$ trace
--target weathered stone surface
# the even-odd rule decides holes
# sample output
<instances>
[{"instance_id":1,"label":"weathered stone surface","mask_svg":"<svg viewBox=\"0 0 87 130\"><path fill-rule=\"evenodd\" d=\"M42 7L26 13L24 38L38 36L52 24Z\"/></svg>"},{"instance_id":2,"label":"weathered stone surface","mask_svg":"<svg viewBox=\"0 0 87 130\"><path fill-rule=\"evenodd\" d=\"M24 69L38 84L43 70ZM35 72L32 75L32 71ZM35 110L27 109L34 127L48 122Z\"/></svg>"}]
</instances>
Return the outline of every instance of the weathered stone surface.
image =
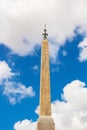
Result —
<instances>
[{"instance_id":1,"label":"weathered stone surface","mask_svg":"<svg viewBox=\"0 0 87 130\"><path fill-rule=\"evenodd\" d=\"M55 125L52 118L50 117L40 117L37 124L37 130L55 130Z\"/></svg>"},{"instance_id":2,"label":"weathered stone surface","mask_svg":"<svg viewBox=\"0 0 87 130\"><path fill-rule=\"evenodd\" d=\"M42 48L41 63L41 70L40 85L40 112L39 119L37 123L37 130L55 130L55 126L53 120L51 116L51 107L50 92L50 70L49 59L49 55L48 40L46 39L45 38L42 42Z\"/></svg>"},{"instance_id":3,"label":"weathered stone surface","mask_svg":"<svg viewBox=\"0 0 87 130\"><path fill-rule=\"evenodd\" d=\"M49 52L48 43L48 39L47 41L46 39L42 41L42 48L41 63L41 74L40 89L40 114L41 116L45 116L46 114L46 116L51 115L51 110L50 95L50 74L49 59Z\"/></svg>"}]
</instances>

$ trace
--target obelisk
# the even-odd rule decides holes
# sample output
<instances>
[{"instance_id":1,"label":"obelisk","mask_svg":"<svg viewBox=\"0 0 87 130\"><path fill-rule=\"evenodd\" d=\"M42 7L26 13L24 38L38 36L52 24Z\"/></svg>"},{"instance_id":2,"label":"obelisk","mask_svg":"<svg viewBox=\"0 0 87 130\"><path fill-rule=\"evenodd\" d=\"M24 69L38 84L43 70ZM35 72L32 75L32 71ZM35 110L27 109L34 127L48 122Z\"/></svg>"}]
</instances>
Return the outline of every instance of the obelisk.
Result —
<instances>
[{"instance_id":1,"label":"obelisk","mask_svg":"<svg viewBox=\"0 0 87 130\"><path fill-rule=\"evenodd\" d=\"M42 46L41 61L41 68L40 83L40 108L39 119L37 123L37 130L55 130L55 127L53 119L51 115L51 100L50 85L50 72L49 57L49 50L47 37L48 33L47 35L46 30L47 32L46 27L45 25L43 36L44 36L44 38L42 42Z\"/></svg>"}]
</instances>

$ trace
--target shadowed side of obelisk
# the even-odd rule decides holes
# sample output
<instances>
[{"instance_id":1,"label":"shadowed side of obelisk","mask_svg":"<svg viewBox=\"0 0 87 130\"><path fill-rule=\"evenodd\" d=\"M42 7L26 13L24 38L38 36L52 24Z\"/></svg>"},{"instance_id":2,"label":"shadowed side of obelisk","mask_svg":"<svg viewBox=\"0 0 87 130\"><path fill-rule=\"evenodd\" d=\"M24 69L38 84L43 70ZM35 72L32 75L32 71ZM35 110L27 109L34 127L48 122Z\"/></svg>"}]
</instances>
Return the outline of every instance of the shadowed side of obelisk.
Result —
<instances>
[{"instance_id":1,"label":"shadowed side of obelisk","mask_svg":"<svg viewBox=\"0 0 87 130\"><path fill-rule=\"evenodd\" d=\"M44 30L44 38L42 42L42 46L41 61L41 70L40 85L40 112L39 119L37 125L37 130L55 130L55 127L54 122L51 116L51 101L50 97L51 99L50 92L50 72L49 57L49 50L47 37L46 28Z\"/></svg>"}]
</instances>

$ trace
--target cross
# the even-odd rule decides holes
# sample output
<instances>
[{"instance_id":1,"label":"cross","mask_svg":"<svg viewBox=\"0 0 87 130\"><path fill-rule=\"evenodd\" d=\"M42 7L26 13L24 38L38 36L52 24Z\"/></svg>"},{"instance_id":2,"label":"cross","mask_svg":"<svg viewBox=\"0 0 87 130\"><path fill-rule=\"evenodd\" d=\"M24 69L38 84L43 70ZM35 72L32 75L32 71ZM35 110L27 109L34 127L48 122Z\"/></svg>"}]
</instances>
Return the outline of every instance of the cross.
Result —
<instances>
[{"instance_id":1,"label":"cross","mask_svg":"<svg viewBox=\"0 0 87 130\"><path fill-rule=\"evenodd\" d=\"M46 39L48 35L46 32L47 31L46 28L46 23L44 26L44 33L42 34L44 37L44 39Z\"/></svg>"}]
</instances>

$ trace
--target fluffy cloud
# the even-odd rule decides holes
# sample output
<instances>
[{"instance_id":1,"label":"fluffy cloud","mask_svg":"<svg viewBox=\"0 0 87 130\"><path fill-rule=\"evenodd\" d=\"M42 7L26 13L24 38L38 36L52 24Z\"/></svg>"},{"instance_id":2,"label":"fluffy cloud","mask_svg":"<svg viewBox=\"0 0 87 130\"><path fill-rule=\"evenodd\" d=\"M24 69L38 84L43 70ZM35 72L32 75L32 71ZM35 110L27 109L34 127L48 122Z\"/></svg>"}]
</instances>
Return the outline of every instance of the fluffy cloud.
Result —
<instances>
[{"instance_id":1,"label":"fluffy cloud","mask_svg":"<svg viewBox=\"0 0 87 130\"><path fill-rule=\"evenodd\" d=\"M52 103L52 114L54 119L55 125L55 130L85 130L87 129L87 101L86 103L87 95L87 91L86 84L83 82L79 80L75 80L65 86L63 90L63 94L62 95L63 101L61 101L57 100ZM36 130L36 122L32 122L28 120L23 120L22 122L18 121L20 122L15 123L14 128L16 130L29 130L27 129L31 128L31 130ZM37 110L35 111L38 111L38 107Z\"/></svg>"},{"instance_id":2,"label":"fluffy cloud","mask_svg":"<svg viewBox=\"0 0 87 130\"><path fill-rule=\"evenodd\" d=\"M78 80L74 80L76 81L73 81L69 84L66 85L63 90L64 92L63 96L64 100L73 105L74 107L75 108L79 110L83 110L81 111L86 110L87 112L87 104L84 103L85 99L87 99L87 88L85 86L87 85L85 83Z\"/></svg>"},{"instance_id":3,"label":"fluffy cloud","mask_svg":"<svg viewBox=\"0 0 87 130\"><path fill-rule=\"evenodd\" d=\"M11 104L16 104L16 103L21 101L23 99L27 97L31 97L35 96L35 91L34 93L33 87L29 86L30 87L27 87L19 82L14 81L16 82L14 82L13 77L14 75L16 78L17 74L12 72L12 70L9 66L5 61L0 61L0 86L2 86L3 95L5 95L8 99Z\"/></svg>"},{"instance_id":4,"label":"fluffy cloud","mask_svg":"<svg viewBox=\"0 0 87 130\"><path fill-rule=\"evenodd\" d=\"M24 119L21 123L20 121L15 124L14 127L15 130L36 130L36 122L33 122L30 120L25 119L25 121Z\"/></svg>"},{"instance_id":5,"label":"fluffy cloud","mask_svg":"<svg viewBox=\"0 0 87 130\"><path fill-rule=\"evenodd\" d=\"M0 42L9 47L12 51L12 52L17 53L17 54L22 56L33 53L36 45L40 45L41 41L41 31L43 30L43 26L46 22L47 25L49 37L50 40L51 38L51 42L53 45L52 41L54 41L54 48L56 48L56 51L55 49L51 49L51 56L52 58L56 58L58 50L59 50L60 46L64 44L64 43L67 38L72 39L73 36L75 36L74 30L75 30L77 26L80 33L87 33L87 9L86 4L87 6L87 1L85 0L66 0L68 1L60 0L36 0L29 1L31 0L16 0L18 1L10 0L0 0ZM52 45L49 46L53 47Z\"/></svg>"},{"instance_id":6,"label":"fluffy cloud","mask_svg":"<svg viewBox=\"0 0 87 130\"><path fill-rule=\"evenodd\" d=\"M87 38L86 38L80 43L79 43L78 47L80 48L80 52L79 59L80 62L85 61L87 60Z\"/></svg>"},{"instance_id":7,"label":"fluffy cloud","mask_svg":"<svg viewBox=\"0 0 87 130\"><path fill-rule=\"evenodd\" d=\"M87 128L87 104L85 100L87 99L87 91L86 84L83 82L79 80L74 80L76 81L73 81L65 86L63 90L63 94L62 96L63 100L62 102L58 101L55 101L52 105L53 112L53 116L55 121L56 126L56 130L58 129L63 130L86 130Z\"/></svg>"},{"instance_id":8,"label":"fluffy cloud","mask_svg":"<svg viewBox=\"0 0 87 130\"><path fill-rule=\"evenodd\" d=\"M35 92L34 92L32 87L31 86L27 87L20 83L14 82L12 82L6 81L4 85L3 94L4 95L8 98L9 102L14 105L15 104L18 102L19 102L23 99L27 97L31 97L35 96Z\"/></svg>"},{"instance_id":9,"label":"fluffy cloud","mask_svg":"<svg viewBox=\"0 0 87 130\"><path fill-rule=\"evenodd\" d=\"M37 65L36 65L32 67L32 70L37 71L39 70L39 66Z\"/></svg>"},{"instance_id":10,"label":"fluffy cloud","mask_svg":"<svg viewBox=\"0 0 87 130\"><path fill-rule=\"evenodd\" d=\"M14 74L15 75L12 71L12 70L5 61L0 61L0 85L3 81L3 80L11 78Z\"/></svg>"}]
</instances>

